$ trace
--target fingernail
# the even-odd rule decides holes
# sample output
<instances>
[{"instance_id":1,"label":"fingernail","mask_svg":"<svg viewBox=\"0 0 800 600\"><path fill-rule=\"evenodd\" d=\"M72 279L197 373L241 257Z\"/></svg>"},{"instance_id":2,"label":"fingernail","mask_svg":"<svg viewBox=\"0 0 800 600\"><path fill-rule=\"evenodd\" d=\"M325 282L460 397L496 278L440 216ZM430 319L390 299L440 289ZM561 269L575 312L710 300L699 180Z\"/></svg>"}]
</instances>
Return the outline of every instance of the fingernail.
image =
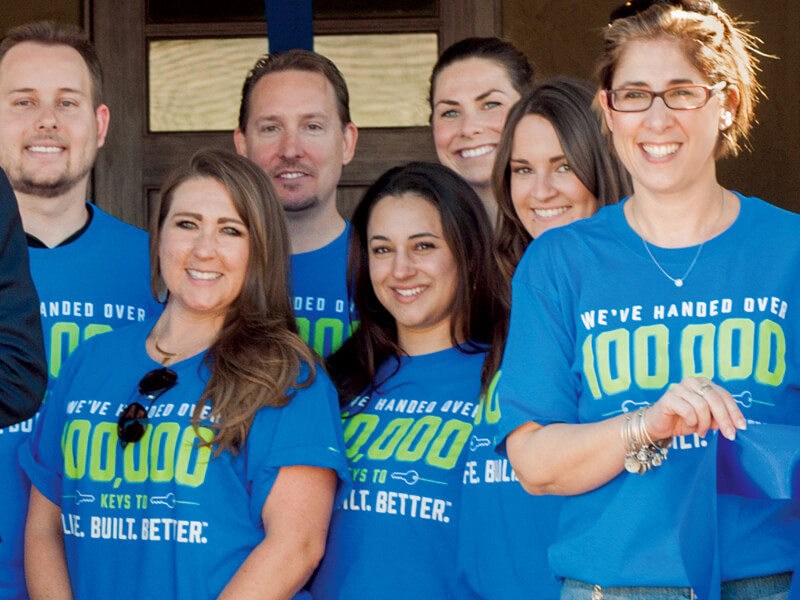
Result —
<instances>
[{"instance_id":1,"label":"fingernail","mask_svg":"<svg viewBox=\"0 0 800 600\"><path fill-rule=\"evenodd\" d=\"M723 433L727 439L731 440L729 441L734 441L736 436L735 429L727 427L723 430Z\"/></svg>"},{"instance_id":2,"label":"fingernail","mask_svg":"<svg viewBox=\"0 0 800 600\"><path fill-rule=\"evenodd\" d=\"M743 418L737 418L735 421L736 427L740 430L746 430L747 428L747 423L745 419Z\"/></svg>"}]
</instances>

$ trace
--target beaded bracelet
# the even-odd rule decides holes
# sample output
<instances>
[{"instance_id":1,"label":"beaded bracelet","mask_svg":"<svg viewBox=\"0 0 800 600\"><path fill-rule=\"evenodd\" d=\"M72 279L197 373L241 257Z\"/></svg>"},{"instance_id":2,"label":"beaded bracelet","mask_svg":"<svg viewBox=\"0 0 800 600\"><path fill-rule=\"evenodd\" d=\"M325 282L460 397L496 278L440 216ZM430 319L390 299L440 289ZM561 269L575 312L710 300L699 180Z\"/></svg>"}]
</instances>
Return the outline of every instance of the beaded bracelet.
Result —
<instances>
[{"instance_id":1,"label":"beaded bracelet","mask_svg":"<svg viewBox=\"0 0 800 600\"><path fill-rule=\"evenodd\" d=\"M620 432L623 443L627 449L624 464L626 470L631 473L643 474L652 468L660 466L667 457L668 449L672 442L672 438L653 441L646 428L644 420L645 411L650 407L644 407L632 413L627 413L621 427Z\"/></svg>"}]
</instances>

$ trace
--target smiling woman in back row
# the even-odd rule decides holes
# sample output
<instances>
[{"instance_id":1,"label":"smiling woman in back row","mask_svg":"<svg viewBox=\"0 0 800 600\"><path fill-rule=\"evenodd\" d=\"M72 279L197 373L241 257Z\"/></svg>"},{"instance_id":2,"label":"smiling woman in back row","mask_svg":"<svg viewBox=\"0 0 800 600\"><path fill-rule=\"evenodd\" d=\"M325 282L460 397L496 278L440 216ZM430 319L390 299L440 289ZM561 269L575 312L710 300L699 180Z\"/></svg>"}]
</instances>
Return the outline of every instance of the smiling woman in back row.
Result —
<instances>
[{"instance_id":1,"label":"smiling woman in back row","mask_svg":"<svg viewBox=\"0 0 800 600\"><path fill-rule=\"evenodd\" d=\"M493 37L489 38L468 38L455 43L443 52L431 73L429 101L431 109L431 124L437 156L442 164L453 169L466 180L481 199L492 223L496 221L497 207L491 186L491 175L497 148L508 112L533 79L533 71L524 54L508 42Z\"/></svg>"}]
</instances>

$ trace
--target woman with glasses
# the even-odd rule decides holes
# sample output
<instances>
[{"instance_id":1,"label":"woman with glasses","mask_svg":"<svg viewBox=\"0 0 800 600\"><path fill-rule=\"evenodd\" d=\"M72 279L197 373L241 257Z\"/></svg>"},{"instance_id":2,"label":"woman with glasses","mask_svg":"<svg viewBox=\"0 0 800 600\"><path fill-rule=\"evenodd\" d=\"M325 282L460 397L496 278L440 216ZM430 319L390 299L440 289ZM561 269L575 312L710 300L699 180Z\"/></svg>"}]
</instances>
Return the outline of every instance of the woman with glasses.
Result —
<instances>
[{"instance_id":1,"label":"woman with glasses","mask_svg":"<svg viewBox=\"0 0 800 600\"><path fill-rule=\"evenodd\" d=\"M689 598L705 590L694 582L721 577L723 599L785 599L798 552L799 522L785 504L718 494L712 466L720 436L732 440L752 423L797 424L800 381L800 321L790 308L800 302L800 217L723 188L716 179L716 160L737 151L749 132L759 87L755 77L754 39L714 2L627 1L605 31L598 98L615 151L632 176L634 193L621 204L604 208L595 217L549 233L528 248L513 277L511 324L498 386L506 451L524 487L532 493L566 495L557 540L548 553L552 567L565 580L562 599Z\"/></svg>"},{"instance_id":2,"label":"woman with glasses","mask_svg":"<svg viewBox=\"0 0 800 600\"><path fill-rule=\"evenodd\" d=\"M351 338L327 362L342 399L346 451L355 485L343 507L332 518L327 552L310 588L315 600L351 599L464 598L467 591L457 583L455 570L459 503L467 453L474 441L471 430L480 397L498 366L506 328L508 296L492 252L491 229L482 204L470 187L451 170L438 164L414 163L385 172L368 190L353 215L349 270L361 324Z\"/></svg>"},{"instance_id":3,"label":"woman with glasses","mask_svg":"<svg viewBox=\"0 0 800 600\"><path fill-rule=\"evenodd\" d=\"M497 148L508 111L520 97L533 78L533 70L524 54L510 43L495 37L485 38L468 38L455 43L443 52L433 69L430 80L429 102L431 110L430 119L437 156L442 164L453 169L466 180L481 199L492 223L496 222L497 208L491 185L491 175Z\"/></svg>"},{"instance_id":4,"label":"woman with glasses","mask_svg":"<svg viewBox=\"0 0 800 600\"><path fill-rule=\"evenodd\" d=\"M537 82L510 110L498 148L492 181L499 208L499 215L495 246L500 265L509 285L516 266L530 242L547 231L593 215L600 207L615 203L630 191L629 176L612 154L602 131L599 115L591 110L595 89L589 82L570 77L557 77ZM490 441L495 437L501 409L497 393L484 397L472 434L482 443L471 444L463 490L458 551L459 569L476 598L504 600L530 598L533 589L538 600L558 599L561 586L548 567L547 547L554 540L562 498L556 496L534 497L522 490L506 460L499 457Z\"/></svg>"},{"instance_id":5,"label":"woman with glasses","mask_svg":"<svg viewBox=\"0 0 800 600\"><path fill-rule=\"evenodd\" d=\"M338 478L347 478L335 391L307 345L298 337L286 283L289 253L282 209L269 181L256 165L228 151L204 150L171 175L162 190L150 231L153 293L167 303L160 318L91 339L77 350L64 369L20 461L33 483L26 536L26 575L31 597L130 598L291 598L301 588L321 557Z\"/></svg>"}]
</instances>

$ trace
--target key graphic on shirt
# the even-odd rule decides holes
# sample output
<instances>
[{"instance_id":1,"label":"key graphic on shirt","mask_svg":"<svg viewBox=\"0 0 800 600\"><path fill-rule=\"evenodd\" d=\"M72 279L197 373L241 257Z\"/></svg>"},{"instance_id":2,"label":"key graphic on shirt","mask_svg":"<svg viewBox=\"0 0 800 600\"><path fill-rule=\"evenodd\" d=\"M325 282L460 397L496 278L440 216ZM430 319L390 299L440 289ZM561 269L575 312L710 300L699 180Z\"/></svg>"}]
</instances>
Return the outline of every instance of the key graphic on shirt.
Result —
<instances>
[{"instance_id":1,"label":"key graphic on shirt","mask_svg":"<svg viewBox=\"0 0 800 600\"><path fill-rule=\"evenodd\" d=\"M176 500L174 493L170 492L164 496L154 496L149 498L149 503L156 505L164 505L170 508L170 509L174 509L176 504L198 505L200 504L196 502L184 501Z\"/></svg>"},{"instance_id":2,"label":"key graphic on shirt","mask_svg":"<svg viewBox=\"0 0 800 600\"><path fill-rule=\"evenodd\" d=\"M488 439L482 438L478 438L477 436L473 435L470 440L470 450L473 451L477 450L478 448L490 446L492 442Z\"/></svg>"},{"instance_id":3,"label":"key graphic on shirt","mask_svg":"<svg viewBox=\"0 0 800 600\"><path fill-rule=\"evenodd\" d=\"M65 495L61 498L74 498L77 505L79 505L84 502L89 503L93 503L95 500L95 496L88 494L82 494L77 488L74 495Z\"/></svg>"},{"instance_id":4,"label":"key graphic on shirt","mask_svg":"<svg viewBox=\"0 0 800 600\"><path fill-rule=\"evenodd\" d=\"M745 408L750 408L754 404L759 404L769 406L775 406L775 404L761 401L754 399L749 391L745 391L740 394L734 395L732 396L736 403Z\"/></svg>"},{"instance_id":5,"label":"key graphic on shirt","mask_svg":"<svg viewBox=\"0 0 800 600\"><path fill-rule=\"evenodd\" d=\"M395 472L391 474L391 478L397 480L403 481L409 485L413 485L419 481L422 481L444 485L448 485L444 482L429 479L421 478L416 470L411 470L405 473L401 472Z\"/></svg>"},{"instance_id":6,"label":"key graphic on shirt","mask_svg":"<svg viewBox=\"0 0 800 600\"><path fill-rule=\"evenodd\" d=\"M641 408L649 406L649 403L645 402L638 402L629 399L622 402L621 409L609 412L602 415L604 417L608 417L624 413L628 413L633 412L639 408Z\"/></svg>"}]
</instances>

